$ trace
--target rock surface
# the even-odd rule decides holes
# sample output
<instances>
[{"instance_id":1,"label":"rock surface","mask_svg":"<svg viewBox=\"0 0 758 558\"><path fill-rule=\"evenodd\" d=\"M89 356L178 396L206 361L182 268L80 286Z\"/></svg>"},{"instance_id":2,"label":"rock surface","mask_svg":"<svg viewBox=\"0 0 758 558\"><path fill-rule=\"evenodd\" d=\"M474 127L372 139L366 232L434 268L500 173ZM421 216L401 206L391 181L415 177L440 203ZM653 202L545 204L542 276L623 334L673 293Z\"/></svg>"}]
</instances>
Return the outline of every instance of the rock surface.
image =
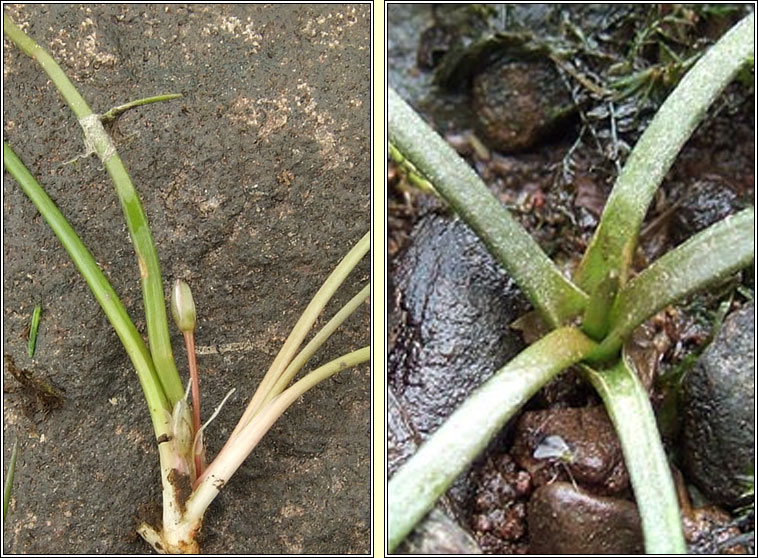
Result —
<instances>
[{"instance_id":1,"label":"rock surface","mask_svg":"<svg viewBox=\"0 0 758 558\"><path fill-rule=\"evenodd\" d=\"M633 503L621 499L589 495L582 491L577 491L570 483L556 482L540 488L534 492L528 506L528 516L529 532L540 534L530 538L530 553L546 555L565 554L593 555L598 554L610 554L619 555L644 553L643 538L637 508Z\"/></svg>"},{"instance_id":2,"label":"rock surface","mask_svg":"<svg viewBox=\"0 0 758 558\"><path fill-rule=\"evenodd\" d=\"M433 432L471 392L520 351L523 346L519 334L508 326L526 309L525 300L513 281L497 264L479 239L459 220L432 213L422 219L412 233L412 241L407 251L397 261L391 295L398 318L390 340L388 381L398 399L405 403L410 422L423 439Z\"/></svg>"},{"instance_id":3,"label":"rock surface","mask_svg":"<svg viewBox=\"0 0 758 558\"><path fill-rule=\"evenodd\" d=\"M389 340L388 377L390 392L388 447L388 468L390 476L415 450L416 446L428 438L471 392L519 352L523 345L519 334L508 327L527 307L524 299L512 280L501 270L476 236L461 221L433 211L423 217L412 231L405 252L395 260L394 280L390 286L391 314L390 323L394 324ZM454 517L465 523L464 507L473 490L470 472L457 481L442 501Z\"/></svg>"},{"instance_id":4,"label":"rock surface","mask_svg":"<svg viewBox=\"0 0 758 558\"><path fill-rule=\"evenodd\" d=\"M745 491L744 476L753 471L755 452L754 414L755 410L755 354L754 303L751 303L726 318L719 334L684 379L683 464L691 480L715 503L732 509L744 502L741 496Z\"/></svg>"},{"instance_id":5,"label":"rock surface","mask_svg":"<svg viewBox=\"0 0 758 558\"><path fill-rule=\"evenodd\" d=\"M484 135L492 147L505 152L521 151L532 147L556 131L574 110L571 98L557 71L549 60L510 60L506 59L496 63L474 78L472 90L472 104L478 119L478 128Z\"/></svg>"},{"instance_id":6,"label":"rock surface","mask_svg":"<svg viewBox=\"0 0 758 558\"><path fill-rule=\"evenodd\" d=\"M567 481L572 479L581 486L599 494L617 494L629 487L629 480L619 442L605 410L601 407L585 407L581 408L557 408L541 411L528 411L523 413L516 426L513 447L511 453L518 464L531 473L534 486L541 486L558 479ZM548 446L551 440L556 440L552 451ZM561 445L566 449L562 456L558 450Z\"/></svg>"},{"instance_id":7,"label":"rock surface","mask_svg":"<svg viewBox=\"0 0 758 558\"><path fill-rule=\"evenodd\" d=\"M455 555L482 554L482 550L467 532L443 512L438 509L434 509L427 516L411 533L395 551L399 554Z\"/></svg>"},{"instance_id":8,"label":"rock surface","mask_svg":"<svg viewBox=\"0 0 758 558\"><path fill-rule=\"evenodd\" d=\"M336 264L370 227L370 6L288 5L5 4L2 9L54 55L96 112L144 96L180 92L183 98L130 110L119 119L115 144L138 190L156 242L167 292L175 277L190 283L199 315L196 338L205 419L232 386L238 389L205 434L210 458L217 453L302 310ZM3 179L3 348L22 367L66 390L61 408L26 418L22 393L4 393L4 451L7 459L15 437L20 441L13 505L5 523L3 553L134 554L150 550L135 534L137 508L161 500L157 449L139 383L118 338L60 244L12 179ZM367 365L344 371L308 393L277 422L210 507L203 528L203 551L213 554L362 553L370 552L370 371ZM139 271L112 183L96 158L75 158L85 150L78 124L40 66L4 39L4 136L72 223L104 269L140 331L144 331ZM370 312L367 303L321 348L307 369L369 343ZM326 310L330 316L370 279L370 260L366 257ZM35 359L28 359L24 334L35 302L43 308ZM174 353L181 374L186 378L186 358L180 333L170 324ZM5 371L5 386L13 389L15 380Z\"/></svg>"},{"instance_id":9,"label":"rock surface","mask_svg":"<svg viewBox=\"0 0 758 558\"><path fill-rule=\"evenodd\" d=\"M673 232L674 239L678 242L682 242L691 236L726 217L739 211L744 205L732 185L717 175L712 175L687 186L680 205L676 210L673 216L674 227Z\"/></svg>"}]
</instances>

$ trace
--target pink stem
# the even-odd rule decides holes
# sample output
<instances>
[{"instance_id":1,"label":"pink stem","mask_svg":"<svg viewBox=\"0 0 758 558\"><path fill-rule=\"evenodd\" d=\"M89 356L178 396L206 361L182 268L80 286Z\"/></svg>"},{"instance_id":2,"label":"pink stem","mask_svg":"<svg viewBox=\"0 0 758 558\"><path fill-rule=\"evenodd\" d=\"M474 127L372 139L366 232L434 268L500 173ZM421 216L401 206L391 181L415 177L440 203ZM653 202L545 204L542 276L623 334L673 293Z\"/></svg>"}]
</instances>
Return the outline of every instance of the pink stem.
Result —
<instances>
[{"instance_id":1,"label":"pink stem","mask_svg":"<svg viewBox=\"0 0 758 558\"><path fill-rule=\"evenodd\" d=\"M196 361L196 357L194 341L194 333L190 331L184 333L185 342L187 349L191 386L192 400L194 435L196 436L199 431L201 426L200 419L200 401L199 378ZM196 477L199 477L202 473L202 461L199 455L195 455Z\"/></svg>"}]
</instances>

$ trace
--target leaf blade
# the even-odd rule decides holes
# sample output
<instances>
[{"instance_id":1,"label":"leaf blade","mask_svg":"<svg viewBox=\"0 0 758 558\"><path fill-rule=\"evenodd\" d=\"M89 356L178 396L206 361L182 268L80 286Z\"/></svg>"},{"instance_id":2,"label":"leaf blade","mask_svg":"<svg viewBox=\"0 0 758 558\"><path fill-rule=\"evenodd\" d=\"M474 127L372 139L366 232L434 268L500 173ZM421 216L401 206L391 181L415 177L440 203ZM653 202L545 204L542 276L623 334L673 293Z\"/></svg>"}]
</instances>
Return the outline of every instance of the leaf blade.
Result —
<instances>
[{"instance_id":1,"label":"leaf blade","mask_svg":"<svg viewBox=\"0 0 758 558\"><path fill-rule=\"evenodd\" d=\"M558 326L581 311L587 302L587 295L565 277L534 240L500 203L476 174L458 155L394 90L390 87L388 133L390 144L415 166L486 245L491 254L500 262L551 325Z\"/></svg>"}]
</instances>

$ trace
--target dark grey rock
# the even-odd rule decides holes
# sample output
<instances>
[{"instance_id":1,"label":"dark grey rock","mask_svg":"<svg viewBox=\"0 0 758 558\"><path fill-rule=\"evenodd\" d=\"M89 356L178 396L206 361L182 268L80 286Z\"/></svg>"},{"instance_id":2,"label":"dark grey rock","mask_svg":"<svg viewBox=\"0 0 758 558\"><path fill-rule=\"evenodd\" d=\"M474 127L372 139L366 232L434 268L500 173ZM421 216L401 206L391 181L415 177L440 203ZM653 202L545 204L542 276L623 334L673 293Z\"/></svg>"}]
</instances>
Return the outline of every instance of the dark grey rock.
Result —
<instances>
[{"instance_id":1,"label":"dark grey rock","mask_svg":"<svg viewBox=\"0 0 758 558\"><path fill-rule=\"evenodd\" d=\"M391 339L388 361L388 382L407 414L409 422L422 440L429 436L463 401L471 392L520 351L524 347L520 335L508 326L527 309L525 300L513 281L497 264L479 239L459 220L432 213L423 218L413 231L409 249L396 261L392 298L398 318Z\"/></svg>"},{"instance_id":2,"label":"dark grey rock","mask_svg":"<svg viewBox=\"0 0 758 558\"><path fill-rule=\"evenodd\" d=\"M530 553L543 555L566 554L592 555L597 554L614 554L619 555L644 553L643 535L636 506L630 501L615 498L595 496L578 490L570 483L556 482L535 490L528 507L529 532L538 536L530 536Z\"/></svg>"},{"instance_id":3,"label":"dark grey rock","mask_svg":"<svg viewBox=\"0 0 758 558\"><path fill-rule=\"evenodd\" d=\"M680 243L698 232L736 212L744 207L732 185L722 178L714 175L699 180L685 188L681 203L673 215L674 226L673 235L676 242Z\"/></svg>"},{"instance_id":4,"label":"dark grey rock","mask_svg":"<svg viewBox=\"0 0 758 558\"><path fill-rule=\"evenodd\" d=\"M684 379L683 465L693 483L715 503L731 508L743 503L740 496L745 490L744 476L753 471L755 452L754 416L755 410L755 353L754 302L727 317L719 334Z\"/></svg>"},{"instance_id":5,"label":"dark grey rock","mask_svg":"<svg viewBox=\"0 0 758 558\"><path fill-rule=\"evenodd\" d=\"M527 308L525 300L510 277L503 272L476 236L459 220L433 212L424 216L412 231L407 250L396 259L390 293L393 329L390 334L388 362L389 403L388 430L388 469L391 476L463 401L471 392L520 351L523 346L520 335L508 326ZM464 507L473 490L471 474L463 474L440 503L452 517L466 522Z\"/></svg>"},{"instance_id":6,"label":"dark grey rock","mask_svg":"<svg viewBox=\"0 0 758 558\"><path fill-rule=\"evenodd\" d=\"M335 265L370 227L370 5L307 5L3 4L3 10L52 53L97 113L142 96L179 92L183 98L127 111L119 121L115 144L138 190L156 242L167 291L176 276L191 284L198 314L196 338L205 419L232 386L238 390L206 432L209 458L215 456L300 313ZM134 554L150 550L135 534L137 509L161 499L158 453L139 383L119 340L62 247L15 182L6 175L3 181L3 350L21 366L65 389L62 408L26 418L22 393L3 393L4 451L7 458L15 438L20 442L13 503L4 526L3 553L52 554ZM310 391L277 422L209 508L204 521L202 549L210 554L369 553L371 540L370 395L369 365L344 371ZM4 39L3 135L73 224L104 269L141 332L144 328L139 271L112 183L96 157L65 163L85 151L78 123L39 65ZM365 304L317 354L310 368L369 343L370 311ZM330 313L349 300L370 277L370 260L365 258L326 310ZM23 333L35 302L43 307L35 359L29 360ZM186 377L186 358L180 333L170 324L174 352L180 372ZM5 387L15 388L14 379L5 372Z\"/></svg>"},{"instance_id":7,"label":"dark grey rock","mask_svg":"<svg viewBox=\"0 0 758 558\"><path fill-rule=\"evenodd\" d=\"M473 107L478 119L478 129L494 148L506 152L521 151L531 148L563 126L575 111L568 89L561 80L558 72L549 60L511 60L507 59L494 64L474 79L472 91Z\"/></svg>"}]
</instances>

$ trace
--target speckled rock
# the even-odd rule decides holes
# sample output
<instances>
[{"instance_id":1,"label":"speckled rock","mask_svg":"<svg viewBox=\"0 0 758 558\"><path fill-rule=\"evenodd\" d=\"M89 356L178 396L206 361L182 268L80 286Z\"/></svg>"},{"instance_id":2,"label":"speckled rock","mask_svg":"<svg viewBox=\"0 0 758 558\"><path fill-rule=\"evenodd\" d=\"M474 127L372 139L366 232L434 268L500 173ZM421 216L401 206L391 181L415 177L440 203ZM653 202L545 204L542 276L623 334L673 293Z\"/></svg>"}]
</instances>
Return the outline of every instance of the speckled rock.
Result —
<instances>
[{"instance_id":1,"label":"speckled rock","mask_svg":"<svg viewBox=\"0 0 758 558\"><path fill-rule=\"evenodd\" d=\"M745 490L744 481L740 478L753 470L755 447L754 416L755 410L755 348L754 303L751 303L726 318L719 335L684 379L683 464L691 480L714 502L727 507L735 507L741 503L741 495Z\"/></svg>"},{"instance_id":2,"label":"speckled rock","mask_svg":"<svg viewBox=\"0 0 758 558\"><path fill-rule=\"evenodd\" d=\"M528 517L529 533L540 534L530 538L530 553L547 555L560 554L617 554L643 554L644 548L641 527L636 506L627 500L590 495L574 488L570 483L557 482L542 487L535 491L528 506Z\"/></svg>"},{"instance_id":3,"label":"speckled rock","mask_svg":"<svg viewBox=\"0 0 758 558\"><path fill-rule=\"evenodd\" d=\"M195 334L205 421L231 387L237 389L205 433L209 460L216 456L304 307L340 259L370 229L370 63L371 5L135 4L3 4L3 11L50 52L95 111L159 93L183 93L182 99L148 105L122 114L113 141L138 190L157 248L166 289L178 277L190 283L199 318ZM3 554L131 555L150 551L135 531L137 514L161 497L158 450L141 387L121 342L64 249L13 179L3 178L3 350L21 367L65 390L61 408L25 417L26 395L5 368L3 403L4 459L18 438L19 456L11 505L4 525ZM368 554L371 549L371 387L369 363L342 372L308 392L277 421L208 509L202 529L202 551L211 554ZM113 185L98 158L76 157L85 151L78 122L39 65L5 39L3 51L3 136L71 222L111 282L140 332L146 332L139 269ZM370 343L370 305L364 304L315 355L306 370ZM330 303L329 316L369 282L371 262L366 256ZM43 307L35 357L29 359L24 333L36 302ZM182 334L170 323L174 356L183 379L188 375Z\"/></svg>"}]
</instances>

